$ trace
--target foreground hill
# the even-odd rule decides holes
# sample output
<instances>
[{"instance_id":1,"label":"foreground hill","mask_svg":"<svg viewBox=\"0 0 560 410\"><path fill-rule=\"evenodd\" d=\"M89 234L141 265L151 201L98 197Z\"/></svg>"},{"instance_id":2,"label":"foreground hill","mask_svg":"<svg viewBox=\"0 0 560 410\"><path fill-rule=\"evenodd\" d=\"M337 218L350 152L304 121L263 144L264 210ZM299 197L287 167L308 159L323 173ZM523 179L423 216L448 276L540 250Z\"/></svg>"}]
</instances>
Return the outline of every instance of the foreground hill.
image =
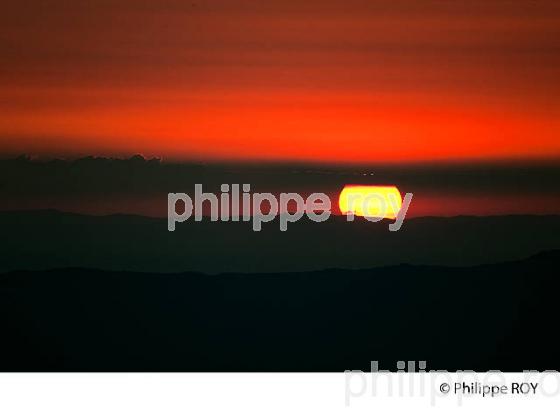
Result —
<instances>
[{"instance_id":1,"label":"foreground hill","mask_svg":"<svg viewBox=\"0 0 560 410\"><path fill-rule=\"evenodd\" d=\"M395 370L397 360L426 360L430 369L507 370L560 369L556 332L560 251L550 251L522 261L467 267L437 267L404 265L353 271L336 269L315 272L207 275L196 273L164 274L156 273L108 272L78 268L44 271L22 271L0 274L0 371L15 371L341 371L349 369L369 369L370 361L378 360L382 369Z\"/></svg>"},{"instance_id":2,"label":"foreground hill","mask_svg":"<svg viewBox=\"0 0 560 410\"><path fill-rule=\"evenodd\" d=\"M406 220L399 232L389 232L387 222L373 223L362 220L348 222L342 217L331 217L327 222L317 223L305 219L289 225L287 232L280 232L277 220L264 225L262 232L253 232L250 223L232 222L189 221L178 225L176 232L167 232L167 220L136 216L117 215L109 216L88 216L50 211L0 212L0 271L23 269L47 269L78 266L93 269L157 272L296 272L326 269L335 267L356 269L404 263L434 265L465 266L525 258L544 250L560 248L560 216L494 216L486 217L418 218Z\"/></svg>"}]
</instances>

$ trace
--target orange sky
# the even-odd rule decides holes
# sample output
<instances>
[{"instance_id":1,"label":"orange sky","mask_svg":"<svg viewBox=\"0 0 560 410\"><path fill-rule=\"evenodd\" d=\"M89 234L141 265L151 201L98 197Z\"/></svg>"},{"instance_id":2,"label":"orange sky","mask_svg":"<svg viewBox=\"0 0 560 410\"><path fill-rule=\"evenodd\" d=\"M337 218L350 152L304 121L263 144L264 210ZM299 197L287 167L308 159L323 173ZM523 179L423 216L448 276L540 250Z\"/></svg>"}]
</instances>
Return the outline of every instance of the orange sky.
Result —
<instances>
[{"instance_id":1,"label":"orange sky","mask_svg":"<svg viewBox=\"0 0 560 410\"><path fill-rule=\"evenodd\" d=\"M38 1L11 3L0 17L0 153L55 156L143 154L178 159L258 159L357 162L388 162L526 157L560 156L560 5L555 1L488 1L455 2L398 0L389 2L359 1L256 2L244 1L143 1L57 2L56 6Z\"/></svg>"}]
</instances>

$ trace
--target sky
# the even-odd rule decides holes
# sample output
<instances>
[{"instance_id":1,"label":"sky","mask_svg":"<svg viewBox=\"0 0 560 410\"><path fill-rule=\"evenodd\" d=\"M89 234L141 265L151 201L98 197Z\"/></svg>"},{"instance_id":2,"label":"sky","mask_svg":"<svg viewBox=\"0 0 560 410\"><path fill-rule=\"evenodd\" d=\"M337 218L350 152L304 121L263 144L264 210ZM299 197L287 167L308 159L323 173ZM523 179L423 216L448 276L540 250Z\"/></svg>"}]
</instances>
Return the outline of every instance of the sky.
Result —
<instances>
[{"instance_id":1,"label":"sky","mask_svg":"<svg viewBox=\"0 0 560 410\"><path fill-rule=\"evenodd\" d=\"M137 153L174 160L299 161L334 163L407 163L449 161L493 161L507 159L552 159L560 157L560 3L556 1L419 1L407 0L381 1L252 1L198 0L46 1L34 0L4 4L0 19L0 156L26 154L48 157L77 157L85 155L126 156Z\"/></svg>"}]
</instances>

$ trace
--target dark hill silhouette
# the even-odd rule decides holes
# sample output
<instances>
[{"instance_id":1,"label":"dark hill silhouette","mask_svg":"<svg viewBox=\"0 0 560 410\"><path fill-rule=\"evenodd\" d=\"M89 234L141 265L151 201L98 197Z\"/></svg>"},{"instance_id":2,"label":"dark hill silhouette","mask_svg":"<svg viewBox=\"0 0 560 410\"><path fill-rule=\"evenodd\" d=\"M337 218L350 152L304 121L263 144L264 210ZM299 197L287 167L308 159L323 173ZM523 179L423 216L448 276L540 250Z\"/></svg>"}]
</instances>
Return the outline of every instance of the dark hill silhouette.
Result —
<instances>
[{"instance_id":1,"label":"dark hill silhouette","mask_svg":"<svg viewBox=\"0 0 560 410\"><path fill-rule=\"evenodd\" d=\"M76 268L44 271L22 271L0 274L0 312L2 331L0 342L0 371L340 371L350 369L368 370L372 360L378 360L382 369L395 370L397 360L427 360L428 369L501 370L508 371L558 369L560 364L556 333L560 251L550 251L525 260L469 267L413 266L407 265L361 270L330 269L316 272L206 275L198 273L163 274L159 273L108 272Z\"/></svg>"},{"instance_id":2,"label":"dark hill silhouette","mask_svg":"<svg viewBox=\"0 0 560 410\"><path fill-rule=\"evenodd\" d=\"M365 268L403 263L433 265L466 266L525 258L543 250L560 248L560 216L522 216L456 217L450 218L430 217L407 219L399 232L388 232L387 222L373 223L362 220L347 223L345 218L332 216L328 221L321 223L311 222L306 218L289 225L287 232L280 232L277 220L263 225L263 232L253 232L250 223L234 222L195 222L191 220L177 225L176 232L167 232L167 220L137 216L116 215L108 216L88 216L50 211L18 211L14 212L0 212L0 241L2 248L0 255L0 271L23 269L47 269L77 266L95 269L164 272L198 271L203 272L242 272L307 271L334 268Z\"/></svg>"}]
</instances>

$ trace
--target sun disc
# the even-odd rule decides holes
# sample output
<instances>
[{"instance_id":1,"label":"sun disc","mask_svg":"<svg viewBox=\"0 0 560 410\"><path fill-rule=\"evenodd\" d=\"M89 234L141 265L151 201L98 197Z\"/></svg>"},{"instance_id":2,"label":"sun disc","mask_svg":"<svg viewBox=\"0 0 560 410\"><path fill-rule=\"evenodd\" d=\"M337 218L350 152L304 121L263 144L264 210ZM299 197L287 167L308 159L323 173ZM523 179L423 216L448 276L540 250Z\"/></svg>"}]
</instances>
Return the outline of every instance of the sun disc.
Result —
<instances>
[{"instance_id":1,"label":"sun disc","mask_svg":"<svg viewBox=\"0 0 560 410\"><path fill-rule=\"evenodd\" d=\"M357 185L348 185L344 187L339 196L339 207L342 214L353 214L359 216L383 219L395 219L402 206L402 198L400 192L396 186Z\"/></svg>"}]
</instances>

